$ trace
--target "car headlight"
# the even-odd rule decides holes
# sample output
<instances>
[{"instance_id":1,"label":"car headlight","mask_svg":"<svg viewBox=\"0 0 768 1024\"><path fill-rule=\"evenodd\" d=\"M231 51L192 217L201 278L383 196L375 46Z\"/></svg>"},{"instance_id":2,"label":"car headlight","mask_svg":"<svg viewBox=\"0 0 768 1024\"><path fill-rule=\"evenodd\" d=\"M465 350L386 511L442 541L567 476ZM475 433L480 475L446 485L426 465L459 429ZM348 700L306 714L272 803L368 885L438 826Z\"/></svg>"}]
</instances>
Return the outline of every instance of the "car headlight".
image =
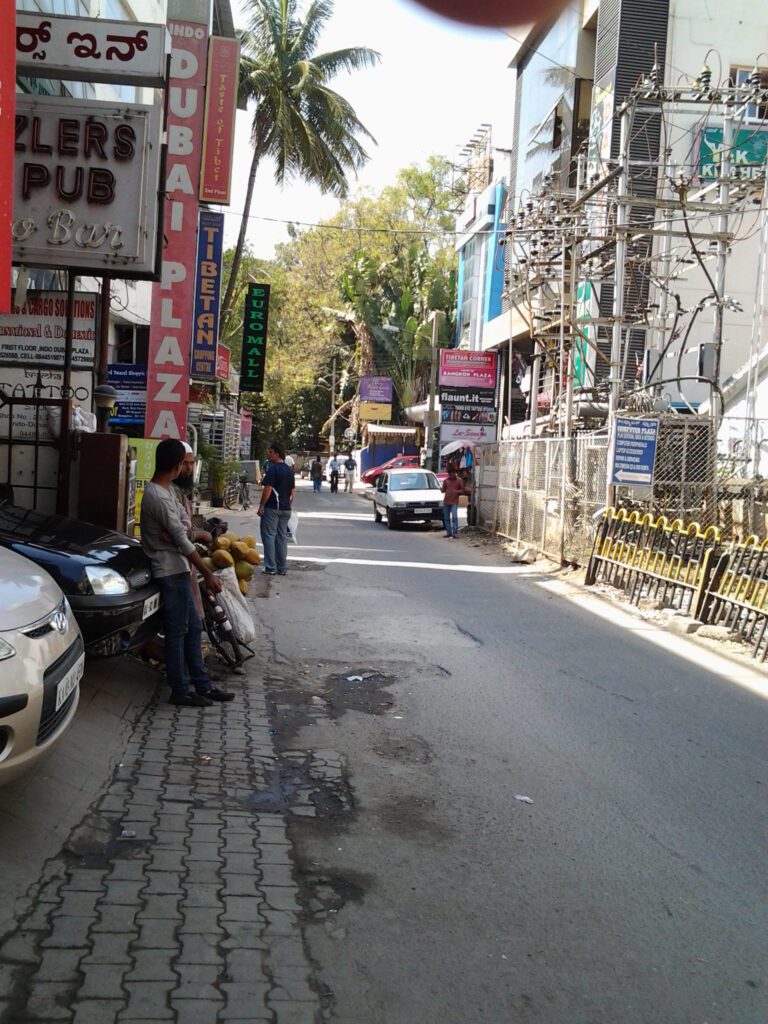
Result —
<instances>
[{"instance_id":1,"label":"car headlight","mask_svg":"<svg viewBox=\"0 0 768 1024\"><path fill-rule=\"evenodd\" d=\"M13 646L4 640L0 639L0 662L14 657L16 655L16 651Z\"/></svg>"},{"instance_id":2,"label":"car headlight","mask_svg":"<svg viewBox=\"0 0 768 1024\"><path fill-rule=\"evenodd\" d=\"M129 593L130 589L128 582L121 574L111 568L98 566L87 566L85 572L93 593L100 596L108 596L123 595Z\"/></svg>"}]
</instances>

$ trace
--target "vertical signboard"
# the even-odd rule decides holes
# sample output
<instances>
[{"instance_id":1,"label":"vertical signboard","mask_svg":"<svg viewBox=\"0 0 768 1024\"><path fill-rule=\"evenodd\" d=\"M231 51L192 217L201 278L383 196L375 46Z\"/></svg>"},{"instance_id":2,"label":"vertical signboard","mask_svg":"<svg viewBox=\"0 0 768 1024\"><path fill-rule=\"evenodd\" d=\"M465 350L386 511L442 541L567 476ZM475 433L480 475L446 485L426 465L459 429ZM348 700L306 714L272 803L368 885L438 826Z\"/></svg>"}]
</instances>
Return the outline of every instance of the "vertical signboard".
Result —
<instances>
[{"instance_id":1,"label":"vertical signboard","mask_svg":"<svg viewBox=\"0 0 768 1024\"><path fill-rule=\"evenodd\" d=\"M224 214L201 210L199 222L197 266L191 362L190 371L193 378L213 378L216 374L216 359L218 336L224 224Z\"/></svg>"},{"instance_id":2,"label":"vertical signboard","mask_svg":"<svg viewBox=\"0 0 768 1024\"><path fill-rule=\"evenodd\" d=\"M140 364L109 364L107 372L107 382L117 390L117 397L115 413L110 419L111 424L140 424L144 422L146 407L146 382L147 366Z\"/></svg>"},{"instance_id":3,"label":"vertical signboard","mask_svg":"<svg viewBox=\"0 0 768 1024\"><path fill-rule=\"evenodd\" d=\"M391 378L380 376L360 377L359 388L359 395L360 399L359 412L360 420L365 422L377 420L391 420L392 410L393 382Z\"/></svg>"},{"instance_id":4,"label":"vertical signboard","mask_svg":"<svg viewBox=\"0 0 768 1024\"><path fill-rule=\"evenodd\" d=\"M231 350L226 346L221 345L218 349L216 363L215 375L217 379L229 383L231 371Z\"/></svg>"},{"instance_id":5,"label":"vertical signboard","mask_svg":"<svg viewBox=\"0 0 768 1024\"><path fill-rule=\"evenodd\" d=\"M270 285L250 283L245 301L241 365L240 388L241 392L263 392L264 381L270 290Z\"/></svg>"},{"instance_id":6,"label":"vertical signboard","mask_svg":"<svg viewBox=\"0 0 768 1024\"><path fill-rule=\"evenodd\" d=\"M147 483L151 481L155 468L155 453L160 440L144 439L131 439L130 445L134 452L136 463L135 498L135 520L137 524L136 533L140 532L141 507L143 496Z\"/></svg>"},{"instance_id":7,"label":"vertical signboard","mask_svg":"<svg viewBox=\"0 0 768 1024\"><path fill-rule=\"evenodd\" d=\"M198 205L208 32L204 26L190 21L168 19L172 43L167 132L168 139L163 253L160 282L153 286L148 368L146 436L156 438L171 437L184 438L186 427L194 297L194 268L189 255L195 252L198 220Z\"/></svg>"},{"instance_id":8,"label":"vertical signboard","mask_svg":"<svg viewBox=\"0 0 768 1024\"><path fill-rule=\"evenodd\" d=\"M15 5L7 1L0 11L0 37L7 41L0 48L0 313L10 313L11 299L11 281L14 155L15 97L15 49L7 42L15 37Z\"/></svg>"},{"instance_id":9,"label":"vertical signboard","mask_svg":"<svg viewBox=\"0 0 768 1024\"><path fill-rule=\"evenodd\" d=\"M203 159L199 197L201 201L226 205L230 204L231 179L236 110L239 76L239 44L236 39L217 37L210 38L204 126Z\"/></svg>"},{"instance_id":10,"label":"vertical signboard","mask_svg":"<svg viewBox=\"0 0 768 1024\"><path fill-rule=\"evenodd\" d=\"M440 448L450 444L457 443L470 445L494 439L497 419L497 391L498 357L496 352L478 352L454 349L442 349L440 353L439 381L441 408Z\"/></svg>"}]
</instances>

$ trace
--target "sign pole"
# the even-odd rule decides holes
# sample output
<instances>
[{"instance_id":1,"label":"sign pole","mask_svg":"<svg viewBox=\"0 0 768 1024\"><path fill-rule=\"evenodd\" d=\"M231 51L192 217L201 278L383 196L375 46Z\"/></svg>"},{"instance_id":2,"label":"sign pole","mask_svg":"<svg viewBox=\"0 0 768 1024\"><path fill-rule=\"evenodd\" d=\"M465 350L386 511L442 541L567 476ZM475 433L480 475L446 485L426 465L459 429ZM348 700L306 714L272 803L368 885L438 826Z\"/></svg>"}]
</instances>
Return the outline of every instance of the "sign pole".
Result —
<instances>
[{"instance_id":1,"label":"sign pole","mask_svg":"<svg viewBox=\"0 0 768 1024\"><path fill-rule=\"evenodd\" d=\"M58 477L57 506L57 515L67 515L69 511L70 484L71 476L70 427L72 389L71 385L72 373L74 307L77 275L70 268L67 272L67 303L65 327L65 345L61 395L67 404L62 407L61 415Z\"/></svg>"},{"instance_id":2,"label":"sign pole","mask_svg":"<svg viewBox=\"0 0 768 1024\"><path fill-rule=\"evenodd\" d=\"M433 311L432 316L430 383L429 399L425 437L425 446L427 450L427 456L429 467L435 471L434 448L434 426L437 382L438 364L438 336L440 311Z\"/></svg>"}]
</instances>

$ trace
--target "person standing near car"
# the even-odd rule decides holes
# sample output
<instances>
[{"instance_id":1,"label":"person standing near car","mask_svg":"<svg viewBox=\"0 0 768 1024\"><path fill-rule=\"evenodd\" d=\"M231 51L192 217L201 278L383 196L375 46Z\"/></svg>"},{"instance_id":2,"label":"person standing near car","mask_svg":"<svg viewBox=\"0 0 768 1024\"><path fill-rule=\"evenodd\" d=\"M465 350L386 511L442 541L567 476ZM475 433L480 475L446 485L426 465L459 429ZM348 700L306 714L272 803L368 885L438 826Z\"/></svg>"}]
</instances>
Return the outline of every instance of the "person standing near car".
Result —
<instances>
[{"instance_id":1,"label":"person standing near car","mask_svg":"<svg viewBox=\"0 0 768 1024\"><path fill-rule=\"evenodd\" d=\"M181 475L185 453L184 443L175 439L165 439L158 444L155 459L155 472L144 492L141 511L141 543L152 564L154 577L160 587L165 625L165 645L166 673L171 690L170 703L181 706L201 707L232 700L235 695L215 688L203 664L201 641L202 622L193 601L190 579L190 563L202 574L207 588L213 593L221 592L221 582L204 564L189 536L184 520L182 507L172 489L172 481ZM190 691L190 681L195 691Z\"/></svg>"},{"instance_id":2,"label":"person standing near car","mask_svg":"<svg viewBox=\"0 0 768 1024\"><path fill-rule=\"evenodd\" d=\"M330 481L330 489L331 493L338 493L338 484L341 467L341 463L337 452L333 452L331 459L328 462L327 468Z\"/></svg>"},{"instance_id":3,"label":"person standing near car","mask_svg":"<svg viewBox=\"0 0 768 1024\"><path fill-rule=\"evenodd\" d=\"M261 519L261 536L264 553L264 572L269 575L287 575L288 526L295 494L295 477L293 469L285 464L286 448L278 441L273 441L268 450L269 468L263 480L263 489L258 514Z\"/></svg>"},{"instance_id":4,"label":"person standing near car","mask_svg":"<svg viewBox=\"0 0 768 1024\"><path fill-rule=\"evenodd\" d=\"M441 484L441 489L444 494L443 509L443 514L446 538L455 540L458 536L458 506L459 498L466 493L464 482L458 475L455 465L451 464L448 467L448 478Z\"/></svg>"},{"instance_id":5,"label":"person standing near car","mask_svg":"<svg viewBox=\"0 0 768 1024\"><path fill-rule=\"evenodd\" d=\"M353 493L355 475L357 466L351 452L348 452L347 457L344 463L345 477L345 493Z\"/></svg>"},{"instance_id":6,"label":"person standing near car","mask_svg":"<svg viewBox=\"0 0 768 1024\"><path fill-rule=\"evenodd\" d=\"M318 455L316 456L312 462L310 468L310 477L312 481L314 492L319 493L321 490L323 475L323 470L322 463Z\"/></svg>"}]
</instances>

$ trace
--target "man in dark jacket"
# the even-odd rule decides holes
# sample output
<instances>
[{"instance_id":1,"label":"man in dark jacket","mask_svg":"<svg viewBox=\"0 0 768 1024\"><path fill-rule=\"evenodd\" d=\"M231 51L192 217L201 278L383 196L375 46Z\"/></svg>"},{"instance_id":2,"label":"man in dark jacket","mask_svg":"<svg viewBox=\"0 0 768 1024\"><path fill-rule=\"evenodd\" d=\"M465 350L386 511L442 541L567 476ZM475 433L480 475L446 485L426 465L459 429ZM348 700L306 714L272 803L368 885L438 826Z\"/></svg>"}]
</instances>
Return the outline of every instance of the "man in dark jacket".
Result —
<instances>
[{"instance_id":1,"label":"man in dark jacket","mask_svg":"<svg viewBox=\"0 0 768 1024\"><path fill-rule=\"evenodd\" d=\"M287 571L288 529L295 492L295 479L294 470L285 464L286 449L280 441L273 441L268 450L269 469L263 479L263 491L258 513L261 518L261 536L264 552L264 572L269 575L285 575Z\"/></svg>"}]
</instances>

